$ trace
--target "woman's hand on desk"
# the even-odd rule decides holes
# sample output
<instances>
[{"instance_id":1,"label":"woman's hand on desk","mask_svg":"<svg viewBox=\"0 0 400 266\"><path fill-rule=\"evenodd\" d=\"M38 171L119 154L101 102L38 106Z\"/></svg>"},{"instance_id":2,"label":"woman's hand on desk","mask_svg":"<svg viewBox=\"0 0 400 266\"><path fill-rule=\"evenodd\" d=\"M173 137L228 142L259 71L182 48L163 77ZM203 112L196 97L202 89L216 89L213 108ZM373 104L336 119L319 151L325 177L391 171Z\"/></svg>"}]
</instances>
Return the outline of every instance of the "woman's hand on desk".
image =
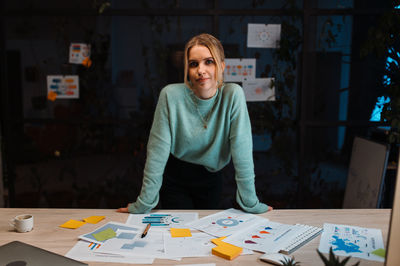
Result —
<instances>
[{"instance_id":1,"label":"woman's hand on desk","mask_svg":"<svg viewBox=\"0 0 400 266\"><path fill-rule=\"evenodd\" d=\"M124 213L129 213L129 208L128 210L129 205L128 203L127 207L122 207L116 210L117 212ZM273 207L269 206L268 207L267 212L272 211L273 209Z\"/></svg>"},{"instance_id":2,"label":"woman's hand on desk","mask_svg":"<svg viewBox=\"0 0 400 266\"><path fill-rule=\"evenodd\" d=\"M118 209L117 208L117 212L124 213L128 213L129 212L128 208L129 204L127 207L122 207Z\"/></svg>"}]
</instances>

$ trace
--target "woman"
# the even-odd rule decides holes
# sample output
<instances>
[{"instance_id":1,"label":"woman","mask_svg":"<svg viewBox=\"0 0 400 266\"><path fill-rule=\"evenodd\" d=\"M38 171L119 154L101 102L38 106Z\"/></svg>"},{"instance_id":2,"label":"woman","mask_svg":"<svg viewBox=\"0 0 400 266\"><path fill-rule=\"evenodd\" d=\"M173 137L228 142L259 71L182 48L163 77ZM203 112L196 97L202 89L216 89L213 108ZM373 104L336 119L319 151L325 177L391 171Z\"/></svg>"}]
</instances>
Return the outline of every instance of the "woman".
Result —
<instances>
[{"instance_id":1,"label":"woman","mask_svg":"<svg viewBox=\"0 0 400 266\"><path fill-rule=\"evenodd\" d=\"M258 201L255 190L251 127L245 99L242 88L236 84L223 84L223 73L225 66L224 50L219 40L208 34L201 34L194 37L186 44L184 59L185 67L184 84L171 84L161 90L147 147L147 155L141 192L136 201L125 208L118 209L119 212L141 213L148 213L157 205L160 197L162 209L217 209L222 189L222 178L221 169L228 164L232 156L235 172L235 177L237 185L236 200L244 211L252 213L262 213L273 209Z\"/></svg>"}]
</instances>

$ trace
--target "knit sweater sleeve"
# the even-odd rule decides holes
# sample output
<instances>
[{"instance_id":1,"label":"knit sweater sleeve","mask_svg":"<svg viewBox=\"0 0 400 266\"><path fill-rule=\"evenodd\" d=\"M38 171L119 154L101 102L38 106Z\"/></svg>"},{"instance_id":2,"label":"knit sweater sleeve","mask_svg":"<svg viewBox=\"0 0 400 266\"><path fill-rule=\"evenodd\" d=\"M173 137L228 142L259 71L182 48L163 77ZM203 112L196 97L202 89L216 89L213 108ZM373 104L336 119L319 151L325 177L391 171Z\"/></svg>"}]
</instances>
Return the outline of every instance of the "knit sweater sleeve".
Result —
<instances>
[{"instance_id":1,"label":"knit sweater sleeve","mask_svg":"<svg viewBox=\"0 0 400 266\"><path fill-rule=\"evenodd\" d=\"M158 204L159 198L159 193L162 183L164 169L170 153L171 145L171 134L168 111L168 101L166 91L164 88L160 94L154 116L153 124L151 129L147 146L147 156L144 171L143 182L140 194L134 203L129 204L128 209L130 213L148 213Z\"/></svg>"},{"instance_id":2,"label":"knit sweater sleeve","mask_svg":"<svg viewBox=\"0 0 400 266\"><path fill-rule=\"evenodd\" d=\"M252 136L250 120L243 90L238 86L233 86L234 90L232 94L231 124L230 133L231 153L235 171L235 177L237 185L236 199L241 208L246 212L255 213L262 213L268 211L268 205L260 202L256 194L255 185L255 179L253 158L252 149Z\"/></svg>"}]
</instances>

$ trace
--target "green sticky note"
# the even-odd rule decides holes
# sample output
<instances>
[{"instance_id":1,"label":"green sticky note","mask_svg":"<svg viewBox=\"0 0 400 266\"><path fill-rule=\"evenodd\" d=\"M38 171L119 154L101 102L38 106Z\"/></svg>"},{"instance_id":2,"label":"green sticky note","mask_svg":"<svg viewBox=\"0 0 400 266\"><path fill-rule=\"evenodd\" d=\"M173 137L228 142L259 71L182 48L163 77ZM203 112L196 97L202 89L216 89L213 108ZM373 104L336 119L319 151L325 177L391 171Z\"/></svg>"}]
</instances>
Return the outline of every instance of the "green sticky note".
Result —
<instances>
[{"instance_id":1,"label":"green sticky note","mask_svg":"<svg viewBox=\"0 0 400 266\"><path fill-rule=\"evenodd\" d=\"M384 258L386 254L386 253L385 249L380 248L380 249L375 250L372 252L371 253L373 254Z\"/></svg>"},{"instance_id":2,"label":"green sticky note","mask_svg":"<svg viewBox=\"0 0 400 266\"><path fill-rule=\"evenodd\" d=\"M92 234L95 238L96 240L100 241L104 241L112 238L116 236L115 230L114 232L111 228L108 228L108 229L101 231L102 232Z\"/></svg>"}]
</instances>

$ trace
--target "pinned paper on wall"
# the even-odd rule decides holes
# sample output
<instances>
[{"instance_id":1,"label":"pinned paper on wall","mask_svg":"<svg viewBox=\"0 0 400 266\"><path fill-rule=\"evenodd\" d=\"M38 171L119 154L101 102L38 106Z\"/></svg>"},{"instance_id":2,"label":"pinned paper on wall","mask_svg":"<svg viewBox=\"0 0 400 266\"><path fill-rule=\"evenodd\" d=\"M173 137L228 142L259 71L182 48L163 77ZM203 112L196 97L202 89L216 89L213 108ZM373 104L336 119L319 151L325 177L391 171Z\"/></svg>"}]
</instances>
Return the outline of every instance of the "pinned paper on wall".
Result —
<instances>
[{"instance_id":1,"label":"pinned paper on wall","mask_svg":"<svg viewBox=\"0 0 400 266\"><path fill-rule=\"evenodd\" d=\"M72 43L70 44L69 63L76 64L85 64L89 59L90 61L91 46L90 44L80 43Z\"/></svg>"},{"instance_id":2,"label":"pinned paper on wall","mask_svg":"<svg viewBox=\"0 0 400 266\"><path fill-rule=\"evenodd\" d=\"M248 23L247 45L248 47L261 48L279 48L280 37L281 33L281 24L254 24Z\"/></svg>"},{"instance_id":3,"label":"pinned paper on wall","mask_svg":"<svg viewBox=\"0 0 400 266\"><path fill-rule=\"evenodd\" d=\"M254 79L255 78L256 66L256 59L246 58L247 59L233 58L228 58L224 60L226 65L224 73L224 81L230 82L234 82L238 81L241 82L244 80L250 79Z\"/></svg>"},{"instance_id":4,"label":"pinned paper on wall","mask_svg":"<svg viewBox=\"0 0 400 266\"><path fill-rule=\"evenodd\" d=\"M79 76L75 75L68 75L64 76L60 75L47 75L47 85L48 99L53 100L58 99L79 98Z\"/></svg>"},{"instance_id":5,"label":"pinned paper on wall","mask_svg":"<svg viewBox=\"0 0 400 266\"><path fill-rule=\"evenodd\" d=\"M275 88L273 84L274 80L274 78L257 78L259 79L250 80L246 80L242 82L243 88L245 93L246 101L250 102L263 101L275 101Z\"/></svg>"}]
</instances>

